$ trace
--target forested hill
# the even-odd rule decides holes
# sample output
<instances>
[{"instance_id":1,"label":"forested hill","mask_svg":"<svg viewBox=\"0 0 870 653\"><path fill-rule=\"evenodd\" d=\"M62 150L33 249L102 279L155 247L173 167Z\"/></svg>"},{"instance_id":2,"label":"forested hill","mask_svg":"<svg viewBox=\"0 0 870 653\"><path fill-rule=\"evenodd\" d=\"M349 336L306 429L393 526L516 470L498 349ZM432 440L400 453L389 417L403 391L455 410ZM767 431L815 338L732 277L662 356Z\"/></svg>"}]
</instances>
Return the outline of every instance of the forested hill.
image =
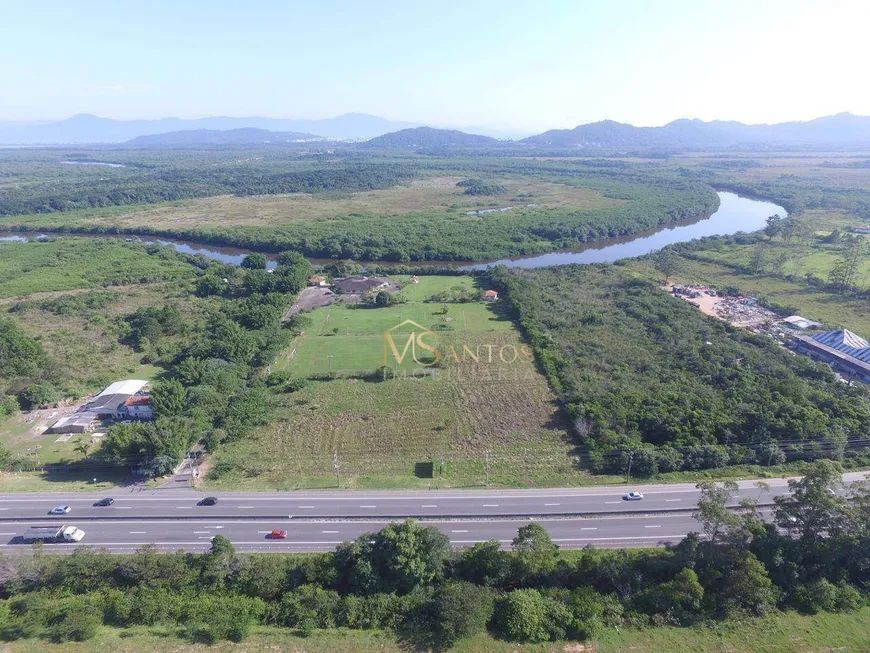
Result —
<instances>
[{"instance_id":1,"label":"forested hill","mask_svg":"<svg viewBox=\"0 0 870 653\"><path fill-rule=\"evenodd\" d=\"M203 146L214 145L250 145L291 143L301 141L309 141L321 138L314 134L298 132L279 132L254 128L238 128L240 129L220 130L201 129L193 130L183 130L159 134L139 136L124 143L124 146L135 148L160 147Z\"/></svg>"},{"instance_id":2,"label":"forested hill","mask_svg":"<svg viewBox=\"0 0 870 653\"><path fill-rule=\"evenodd\" d=\"M677 120L660 127L638 127L609 120L577 126L573 129L552 130L521 140L526 145L570 148L585 147L617 148L626 147L712 147L768 144L776 145L870 144L870 117L842 113L804 122L793 122L768 125L751 125L730 121Z\"/></svg>"},{"instance_id":3,"label":"forested hill","mask_svg":"<svg viewBox=\"0 0 870 653\"><path fill-rule=\"evenodd\" d=\"M383 149L404 148L438 148L461 147L487 147L500 146L502 142L494 138L486 136L465 133L457 130L438 129L427 127L406 129L374 138L365 143L363 147Z\"/></svg>"}]
</instances>

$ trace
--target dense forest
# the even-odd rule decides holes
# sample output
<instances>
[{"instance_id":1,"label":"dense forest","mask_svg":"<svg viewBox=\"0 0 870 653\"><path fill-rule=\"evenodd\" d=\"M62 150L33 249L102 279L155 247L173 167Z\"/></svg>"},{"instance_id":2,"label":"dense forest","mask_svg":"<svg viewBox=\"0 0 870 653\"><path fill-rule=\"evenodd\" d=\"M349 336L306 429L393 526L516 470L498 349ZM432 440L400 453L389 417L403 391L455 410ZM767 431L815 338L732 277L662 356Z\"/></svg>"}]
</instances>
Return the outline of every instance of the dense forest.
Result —
<instances>
[{"instance_id":1,"label":"dense forest","mask_svg":"<svg viewBox=\"0 0 870 653\"><path fill-rule=\"evenodd\" d=\"M437 157L392 154L366 155L349 150L332 156L260 151L225 152L180 150L123 152L110 150L79 155L82 161L111 163L124 167L63 166L60 153L13 154L0 193L0 212L8 229L98 233L127 233L174 236L199 242L274 251L296 250L312 257L394 261L427 260L476 260L537 253L630 234L714 212L719 200L709 185L641 166L615 165L607 161L545 161L477 156ZM254 227L180 227L169 222L158 226L95 225L70 213L78 209L131 205L224 194L245 195L287 193L353 192L390 187L426 175L455 175L473 179L490 179L495 176L514 176L592 189L619 203L600 209L536 206L533 199L513 199L503 194L501 185L487 181L465 187L469 196L497 198L512 210L471 216L461 209L425 210L395 215L356 213L308 221L287 221L285 225Z\"/></svg>"},{"instance_id":2,"label":"dense forest","mask_svg":"<svg viewBox=\"0 0 870 653\"><path fill-rule=\"evenodd\" d=\"M864 488L853 492L850 500L838 493L842 469L831 461L819 461L799 480L790 482L792 495L778 498L769 521L762 519L758 506L748 499L736 512L727 509L737 485L704 482L697 512L701 534L691 534L672 549L561 552L540 524L521 525L507 552L497 540L454 552L445 533L417 522L394 523L340 546L332 553L305 555L238 555L228 539L216 535L209 552L160 554L148 546L129 556L78 548L71 556L16 555L0 559L0 639L40 638L58 642L93 639L102 623L123 628L138 626L172 628L193 642L242 641L257 624L293 629L303 635L337 627L391 630L410 648L442 649L485 630L511 643L593 639L605 628L733 622L787 608L815 615L819 611L854 611L866 604L870 571L870 493Z\"/></svg>"},{"instance_id":3,"label":"dense forest","mask_svg":"<svg viewBox=\"0 0 870 653\"><path fill-rule=\"evenodd\" d=\"M772 340L707 317L684 301L673 298L647 282L629 277L618 264L510 271L496 268L492 280L506 292L513 312L534 347L541 367L563 400L588 463L597 472L624 473L630 460L632 474L647 476L670 471L715 468L738 464L767 465L793 460L828 458L867 462L860 448L851 444L863 440L870 427L870 408L865 387L839 383L830 368L799 356L793 356Z\"/></svg>"}]
</instances>

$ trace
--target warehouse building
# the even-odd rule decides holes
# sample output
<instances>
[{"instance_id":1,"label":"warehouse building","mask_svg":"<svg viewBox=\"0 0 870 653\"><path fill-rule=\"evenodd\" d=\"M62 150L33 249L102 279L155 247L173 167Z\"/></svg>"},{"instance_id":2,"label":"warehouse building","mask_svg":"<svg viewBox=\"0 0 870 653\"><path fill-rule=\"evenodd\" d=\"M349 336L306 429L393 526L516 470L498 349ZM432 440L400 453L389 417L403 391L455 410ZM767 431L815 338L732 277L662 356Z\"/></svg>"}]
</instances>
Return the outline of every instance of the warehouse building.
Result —
<instances>
[{"instance_id":1,"label":"warehouse building","mask_svg":"<svg viewBox=\"0 0 870 653\"><path fill-rule=\"evenodd\" d=\"M104 419L152 419L153 415L147 390L148 382L143 380L126 380L111 384L99 394L87 402L74 413L59 419L46 431L50 433L82 433L91 431Z\"/></svg>"},{"instance_id":2,"label":"warehouse building","mask_svg":"<svg viewBox=\"0 0 870 653\"><path fill-rule=\"evenodd\" d=\"M846 329L838 329L812 336L796 336L793 346L796 351L827 363L834 369L846 378L854 378L870 384L870 344L866 340Z\"/></svg>"}]
</instances>

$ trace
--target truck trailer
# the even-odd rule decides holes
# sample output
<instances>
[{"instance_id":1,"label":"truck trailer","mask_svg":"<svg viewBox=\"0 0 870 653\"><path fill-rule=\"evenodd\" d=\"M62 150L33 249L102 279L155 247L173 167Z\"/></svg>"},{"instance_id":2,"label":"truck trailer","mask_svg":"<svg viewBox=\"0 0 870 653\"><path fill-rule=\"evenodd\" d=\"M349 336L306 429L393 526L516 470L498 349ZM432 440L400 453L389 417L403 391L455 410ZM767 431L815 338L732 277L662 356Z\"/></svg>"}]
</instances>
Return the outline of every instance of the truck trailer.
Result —
<instances>
[{"instance_id":1,"label":"truck trailer","mask_svg":"<svg viewBox=\"0 0 870 653\"><path fill-rule=\"evenodd\" d=\"M62 526L35 526L29 527L22 537L25 542L34 542L38 541L47 542L79 542L84 538L85 532L74 526L60 525Z\"/></svg>"}]
</instances>

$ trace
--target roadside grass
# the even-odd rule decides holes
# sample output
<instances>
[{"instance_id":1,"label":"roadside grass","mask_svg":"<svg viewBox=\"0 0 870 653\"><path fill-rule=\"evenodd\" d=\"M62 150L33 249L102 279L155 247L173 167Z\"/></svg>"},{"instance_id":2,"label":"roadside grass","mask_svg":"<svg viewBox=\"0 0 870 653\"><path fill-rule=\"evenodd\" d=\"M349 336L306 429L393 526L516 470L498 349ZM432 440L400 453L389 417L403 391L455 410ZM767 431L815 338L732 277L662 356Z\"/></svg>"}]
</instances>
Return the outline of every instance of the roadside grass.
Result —
<instances>
[{"instance_id":1,"label":"roadside grass","mask_svg":"<svg viewBox=\"0 0 870 653\"><path fill-rule=\"evenodd\" d=\"M64 237L46 242L33 241L24 243L0 242L0 297L19 297L37 293L149 282L174 279L192 278L197 270L169 248L148 248L141 244L108 239Z\"/></svg>"},{"instance_id":2,"label":"roadside grass","mask_svg":"<svg viewBox=\"0 0 870 653\"><path fill-rule=\"evenodd\" d=\"M455 653L505 653L510 652L571 653L583 651L594 653L805 653L840 650L844 653L867 653L870 649L870 607L855 612L840 614L825 613L809 616L792 613L782 613L759 619L748 619L722 624L706 624L688 628L662 627L643 629L609 629L591 642L551 642L539 644L518 644L501 641L488 634L480 634L459 642L449 650ZM4 653L90 653L94 651L113 651L117 653L243 653L282 651L304 651L308 653L336 653L354 650L363 653L401 653L409 650L408 643L385 631L359 631L346 629L318 630L303 638L293 630L259 626L243 643L221 642L211 645L189 643L178 628L154 627L136 627L125 629L102 627L95 638L89 641L55 644L39 639L28 639L6 642L3 646Z\"/></svg>"},{"instance_id":3,"label":"roadside grass","mask_svg":"<svg viewBox=\"0 0 870 653\"><path fill-rule=\"evenodd\" d=\"M496 305L476 302L448 305L454 329L436 333L439 351L447 352L438 366L415 375L409 353L400 368L405 375L392 379L338 378L314 381L300 391L278 396L275 418L248 440L228 445L215 454L213 472L206 484L211 487L256 489L334 487L339 483L334 466L337 457L342 488L412 487L472 487L487 484L503 486L576 485L584 476L570 456L572 447L555 398L513 326ZM425 328L438 323L440 306L423 300L450 286L474 287L469 277L422 277L419 283L405 287L408 303L381 309L333 307L313 311L314 325L287 348L296 355L282 354L273 369L287 369L300 378L329 374L372 372L384 364L384 331L406 319L418 319ZM408 331L394 337L401 353ZM341 325L338 335L328 330L330 324Z\"/></svg>"},{"instance_id":4,"label":"roadside grass","mask_svg":"<svg viewBox=\"0 0 870 653\"><path fill-rule=\"evenodd\" d=\"M623 201L609 198L597 190L528 177L497 178L492 181L509 189L505 194L491 197L464 195L464 188L455 186L464 176L438 176L419 179L407 184L387 189L350 193L287 194L240 197L226 195L140 207L114 207L110 210L86 210L52 215L51 223L59 225L93 224L111 226L165 228L256 226L279 226L294 222L327 221L371 215L399 215L408 213L457 211L491 207L522 206L533 203L545 208L568 207L591 210L621 205ZM45 215L5 217L0 222L18 225L47 224Z\"/></svg>"}]
</instances>

